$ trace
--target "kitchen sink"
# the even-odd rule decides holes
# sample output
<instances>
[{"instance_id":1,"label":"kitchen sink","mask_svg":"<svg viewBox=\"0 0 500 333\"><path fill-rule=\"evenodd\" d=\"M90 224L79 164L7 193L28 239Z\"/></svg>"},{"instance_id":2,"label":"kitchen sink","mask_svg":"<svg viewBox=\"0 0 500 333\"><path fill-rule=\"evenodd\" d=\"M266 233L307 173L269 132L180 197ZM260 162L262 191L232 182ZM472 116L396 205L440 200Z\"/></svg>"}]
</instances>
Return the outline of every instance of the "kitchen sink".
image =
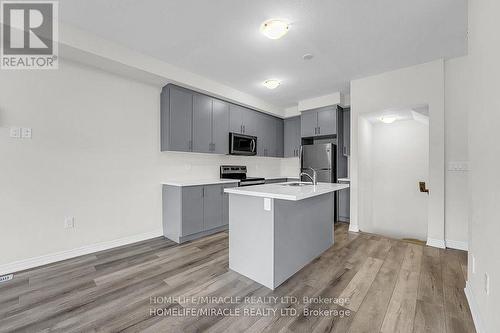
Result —
<instances>
[{"instance_id":1,"label":"kitchen sink","mask_svg":"<svg viewBox=\"0 0 500 333\"><path fill-rule=\"evenodd\" d=\"M287 183L282 185L285 186L292 186L296 187L303 186L311 186L314 184L310 183L296 182L292 182L294 183Z\"/></svg>"}]
</instances>

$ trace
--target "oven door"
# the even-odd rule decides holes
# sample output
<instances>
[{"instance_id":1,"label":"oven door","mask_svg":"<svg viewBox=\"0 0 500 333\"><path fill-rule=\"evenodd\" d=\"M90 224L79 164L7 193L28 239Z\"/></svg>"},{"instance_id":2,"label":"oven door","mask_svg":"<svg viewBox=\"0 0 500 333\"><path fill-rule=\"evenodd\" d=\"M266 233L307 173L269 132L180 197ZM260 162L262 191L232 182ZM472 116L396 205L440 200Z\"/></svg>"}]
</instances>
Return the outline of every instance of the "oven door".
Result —
<instances>
[{"instance_id":1,"label":"oven door","mask_svg":"<svg viewBox=\"0 0 500 333\"><path fill-rule=\"evenodd\" d=\"M257 149L257 137L245 135L234 133L230 133L229 142L230 145L229 150L231 155L244 155L249 156L256 155Z\"/></svg>"}]
</instances>

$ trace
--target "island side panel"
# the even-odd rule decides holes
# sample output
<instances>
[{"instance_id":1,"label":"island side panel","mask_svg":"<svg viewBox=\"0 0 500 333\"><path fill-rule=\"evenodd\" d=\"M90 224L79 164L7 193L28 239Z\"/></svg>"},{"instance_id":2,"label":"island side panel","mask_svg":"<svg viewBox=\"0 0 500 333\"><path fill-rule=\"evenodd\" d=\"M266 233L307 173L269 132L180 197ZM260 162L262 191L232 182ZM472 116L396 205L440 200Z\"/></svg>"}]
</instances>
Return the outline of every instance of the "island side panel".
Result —
<instances>
[{"instance_id":1,"label":"island side panel","mask_svg":"<svg viewBox=\"0 0 500 333\"><path fill-rule=\"evenodd\" d=\"M274 238L273 225L273 199L266 199L271 201L270 210L264 210L264 202L265 198L248 196L233 194L229 194L229 268L234 271L247 277L271 289L274 289L273 250L273 242Z\"/></svg>"},{"instance_id":2,"label":"island side panel","mask_svg":"<svg viewBox=\"0 0 500 333\"><path fill-rule=\"evenodd\" d=\"M334 194L330 193L298 201L279 200L275 200L274 205L274 212L275 216L274 231L275 242L274 249L275 259L274 286L277 287L287 279L298 271L333 245L334 241Z\"/></svg>"}]
</instances>

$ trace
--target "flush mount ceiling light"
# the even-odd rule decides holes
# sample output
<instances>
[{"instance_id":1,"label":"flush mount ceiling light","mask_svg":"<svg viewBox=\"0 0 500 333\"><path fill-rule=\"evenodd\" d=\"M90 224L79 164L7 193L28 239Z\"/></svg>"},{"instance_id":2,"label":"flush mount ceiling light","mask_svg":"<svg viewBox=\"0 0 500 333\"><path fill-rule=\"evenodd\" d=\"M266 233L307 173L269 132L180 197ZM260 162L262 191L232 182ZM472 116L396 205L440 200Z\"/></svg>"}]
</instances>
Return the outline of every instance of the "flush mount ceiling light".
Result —
<instances>
[{"instance_id":1,"label":"flush mount ceiling light","mask_svg":"<svg viewBox=\"0 0 500 333\"><path fill-rule=\"evenodd\" d=\"M266 21L261 24L260 31L267 37L271 39L278 39L282 37L288 32L289 28L289 24L283 20L277 19L271 19Z\"/></svg>"},{"instance_id":2,"label":"flush mount ceiling light","mask_svg":"<svg viewBox=\"0 0 500 333\"><path fill-rule=\"evenodd\" d=\"M281 83L279 80L274 79L270 79L263 82L263 85L269 89L274 89L278 87Z\"/></svg>"},{"instance_id":3,"label":"flush mount ceiling light","mask_svg":"<svg viewBox=\"0 0 500 333\"><path fill-rule=\"evenodd\" d=\"M303 55L303 60L311 60L314 56L313 54L309 53Z\"/></svg>"},{"instance_id":4,"label":"flush mount ceiling light","mask_svg":"<svg viewBox=\"0 0 500 333\"><path fill-rule=\"evenodd\" d=\"M381 122L388 124L390 124L397 120L397 117L395 116L382 116L380 119Z\"/></svg>"}]
</instances>

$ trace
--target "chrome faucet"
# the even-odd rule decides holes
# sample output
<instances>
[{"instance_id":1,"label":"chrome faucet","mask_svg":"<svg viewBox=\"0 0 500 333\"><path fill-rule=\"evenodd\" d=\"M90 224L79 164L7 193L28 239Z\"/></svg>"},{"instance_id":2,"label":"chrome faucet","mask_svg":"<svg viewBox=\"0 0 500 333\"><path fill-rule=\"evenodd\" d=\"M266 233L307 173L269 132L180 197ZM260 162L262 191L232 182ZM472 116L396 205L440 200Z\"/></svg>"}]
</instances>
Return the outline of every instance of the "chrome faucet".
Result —
<instances>
[{"instance_id":1,"label":"chrome faucet","mask_svg":"<svg viewBox=\"0 0 500 333\"><path fill-rule=\"evenodd\" d=\"M312 168L306 168L313 172L313 176L311 177L308 173L304 172L301 172L299 175L299 181L302 177L303 176L307 176L312 181L313 185L317 185L317 170L316 170Z\"/></svg>"}]
</instances>

